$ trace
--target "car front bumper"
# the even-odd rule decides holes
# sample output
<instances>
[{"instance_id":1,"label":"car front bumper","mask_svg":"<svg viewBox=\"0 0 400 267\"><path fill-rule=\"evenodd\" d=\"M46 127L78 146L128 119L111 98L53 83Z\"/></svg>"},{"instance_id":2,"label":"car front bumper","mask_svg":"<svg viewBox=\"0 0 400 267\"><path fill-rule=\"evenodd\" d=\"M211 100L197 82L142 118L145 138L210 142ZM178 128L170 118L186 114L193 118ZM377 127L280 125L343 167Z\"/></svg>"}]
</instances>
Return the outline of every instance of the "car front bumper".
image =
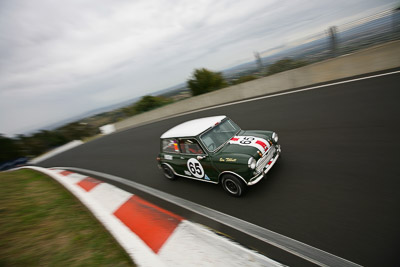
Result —
<instances>
[{"instance_id":1,"label":"car front bumper","mask_svg":"<svg viewBox=\"0 0 400 267\"><path fill-rule=\"evenodd\" d=\"M260 173L255 176L251 178L247 184L249 186L253 185L257 183L264 178L264 177L273 166L276 162L280 155L281 151L280 145L276 145L276 152L275 154L270 160Z\"/></svg>"}]
</instances>

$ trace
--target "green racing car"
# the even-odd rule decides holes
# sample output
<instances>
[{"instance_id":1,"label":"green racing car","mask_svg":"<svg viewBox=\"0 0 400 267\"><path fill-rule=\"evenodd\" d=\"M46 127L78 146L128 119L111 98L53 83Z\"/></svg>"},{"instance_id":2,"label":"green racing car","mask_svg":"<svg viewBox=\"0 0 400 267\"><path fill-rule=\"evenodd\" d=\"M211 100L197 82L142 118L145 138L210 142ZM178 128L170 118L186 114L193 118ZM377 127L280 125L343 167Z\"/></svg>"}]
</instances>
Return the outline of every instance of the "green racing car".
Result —
<instances>
[{"instance_id":1,"label":"green racing car","mask_svg":"<svg viewBox=\"0 0 400 267\"><path fill-rule=\"evenodd\" d=\"M242 129L226 116L214 116L187 121L172 128L161 135L160 153L157 158L158 164L165 177L172 180L179 176L216 184L220 183L226 192L234 196L241 196L247 187L258 183L274 165L281 153L281 149L278 143L278 136L275 132L258 130L246 131Z\"/></svg>"}]
</instances>

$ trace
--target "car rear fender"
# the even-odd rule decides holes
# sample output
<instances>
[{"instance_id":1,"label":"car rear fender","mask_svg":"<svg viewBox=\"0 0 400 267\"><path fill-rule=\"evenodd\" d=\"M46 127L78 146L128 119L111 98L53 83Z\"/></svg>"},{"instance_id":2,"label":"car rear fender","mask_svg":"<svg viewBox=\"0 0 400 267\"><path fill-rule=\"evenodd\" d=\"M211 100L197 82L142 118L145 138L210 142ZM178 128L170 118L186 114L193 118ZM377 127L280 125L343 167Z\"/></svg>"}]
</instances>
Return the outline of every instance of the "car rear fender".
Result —
<instances>
[{"instance_id":1,"label":"car rear fender","mask_svg":"<svg viewBox=\"0 0 400 267\"><path fill-rule=\"evenodd\" d=\"M170 168L175 175L180 175L176 173L174 169L170 164L164 162L160 164L160 166L165 165Z\"/></svg>"}]
</instances>

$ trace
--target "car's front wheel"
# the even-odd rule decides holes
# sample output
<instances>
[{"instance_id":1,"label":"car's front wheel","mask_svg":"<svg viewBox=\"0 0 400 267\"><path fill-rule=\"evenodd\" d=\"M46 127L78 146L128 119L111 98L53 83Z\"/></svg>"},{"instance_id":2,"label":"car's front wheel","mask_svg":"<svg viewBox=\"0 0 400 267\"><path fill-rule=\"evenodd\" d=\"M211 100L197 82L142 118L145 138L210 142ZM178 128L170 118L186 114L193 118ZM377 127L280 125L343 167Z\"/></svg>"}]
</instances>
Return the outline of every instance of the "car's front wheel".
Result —
<instances>
[{"instance_id":1,"label":"car's front wheel","mask_svg":"<svg viewBox=\"0 0 400 267\"><path fill-rule=\"evenodd\" d=\"M162 165L162 167L163 173L166 178L170 180L172 180L176 179L176 177L174 173L170 167L166 165Z\"/></svg>"},{"instance_id":2,"label":"car's front wheel","mask_svg":"<svg viewBox=\"0 0 400 267\"><path fill-rule=\"evenodd\" d=\"M225 191L231 195L237 197L241 196L244 192L246 188L246 186L240 179L235 176L228 174L227 174L223 176L222 182L222 186Z\"/></svg>"}]
</instances>

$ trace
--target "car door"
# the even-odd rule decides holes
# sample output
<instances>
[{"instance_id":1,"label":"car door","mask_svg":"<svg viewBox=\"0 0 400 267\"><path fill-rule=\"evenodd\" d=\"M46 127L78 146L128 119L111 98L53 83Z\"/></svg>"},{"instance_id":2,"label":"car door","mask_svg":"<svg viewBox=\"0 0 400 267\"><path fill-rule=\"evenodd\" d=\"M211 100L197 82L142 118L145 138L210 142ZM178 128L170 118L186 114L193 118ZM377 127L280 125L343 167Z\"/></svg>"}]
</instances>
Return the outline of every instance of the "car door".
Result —
<instances>
[{"instance_id":1,"label":"car door","mask_svg":"<svg viewBox=\"0 0 400 267\"><path fill-rule=\"evenodd\" d=\"M217 177L215 174L215 170L212 164L211 159L206 153L195 138L180 138L178 140L180 152L180 157L178 161L179 169L178 167L179 174L188 178L205 181L212 182L217 182Z\"/></svg>"}]
</instances>

